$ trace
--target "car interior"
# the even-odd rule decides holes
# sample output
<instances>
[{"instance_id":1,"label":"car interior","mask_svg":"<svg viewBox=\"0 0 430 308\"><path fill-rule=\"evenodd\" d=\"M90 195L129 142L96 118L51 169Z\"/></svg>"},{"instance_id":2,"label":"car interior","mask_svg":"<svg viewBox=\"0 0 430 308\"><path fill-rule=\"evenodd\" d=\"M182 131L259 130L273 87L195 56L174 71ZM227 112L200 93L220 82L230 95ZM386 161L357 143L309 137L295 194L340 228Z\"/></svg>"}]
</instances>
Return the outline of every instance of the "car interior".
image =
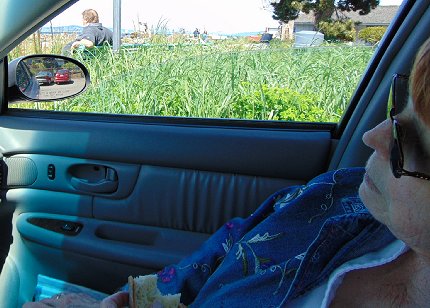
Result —
<instances>
[{"instance_id":1,"label":"car interior","mask_svg":"<svg viewBox=\"0 0 430 308\"><path fill-rule=\"evenodd\" d=\"M75 2L66 0L26 1L13 0L3 10L3 22L11 27L0 29L0 155L1 159L0 248L0 304L5 307L20 307L34 296L38 275L44 275L110 294L126 283L128 276L154 273L169 264L175 263L198 248L212 233L233 217L250 215L269 195L286 186L303 184L319 174L332 169L364 165L371 152L362 142L362 134L386 118L386 107L392 76L396 73L409 74L416 50L427 39L430 26L430 0L404 1L375 52L339 123L308 123L184 118L55 112L8 108L13 100L8 94L10 83L8 53L21 41ZM21 7L24 3L28 10L23 14Z\"/></svg>"}]
</instances>

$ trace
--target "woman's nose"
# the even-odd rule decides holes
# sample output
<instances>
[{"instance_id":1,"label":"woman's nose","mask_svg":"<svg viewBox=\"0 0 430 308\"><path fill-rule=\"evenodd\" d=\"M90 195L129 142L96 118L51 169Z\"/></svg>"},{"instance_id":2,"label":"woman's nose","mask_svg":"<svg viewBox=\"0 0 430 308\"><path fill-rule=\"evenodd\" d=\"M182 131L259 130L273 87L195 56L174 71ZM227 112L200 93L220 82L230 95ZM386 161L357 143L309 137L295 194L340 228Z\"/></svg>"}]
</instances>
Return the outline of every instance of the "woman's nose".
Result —
<instances>
[{"instance_id":1,"label":"woman's nose","mask_svg":"<svg viewBox=\"0 0 430 308\"><path fill-rule=\"evenodd\" d=\"M391 133L392 124L390 119L387 119L372 129L368 131L364 134L362 139L365 144L377 152L381 156L385 159L389 159L389 147L392 138Z\"/></svg>"}]
</instances>

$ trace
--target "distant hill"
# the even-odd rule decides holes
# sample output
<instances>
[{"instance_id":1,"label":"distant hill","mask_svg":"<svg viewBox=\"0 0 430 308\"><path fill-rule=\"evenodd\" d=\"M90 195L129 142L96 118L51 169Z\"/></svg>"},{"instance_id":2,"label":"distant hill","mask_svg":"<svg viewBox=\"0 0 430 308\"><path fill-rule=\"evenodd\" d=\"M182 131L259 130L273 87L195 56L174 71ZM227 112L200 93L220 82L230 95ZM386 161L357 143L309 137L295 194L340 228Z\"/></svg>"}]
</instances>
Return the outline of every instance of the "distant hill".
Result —
<instances>
[{"instance_id":1,"label":"distant hill","mask_svg":"<svg viewBox=\"0 0 430 308\"><path fill-rule=\"evenodd\" d=\"M74 25L69 25L67 26L54 26L53 25L52 30L50 26L45 26L41 28L41 33L44 34L51 34L51 30L53 34L66 33L71 34L75 33L77 34L82 32L82 26ZM239 33L209 33L212 34L227 36L241 37L252 36L257 35L262 33L260 32L243 32ZM132 33L133 31L134 30L130 30L122 29L122 34ZM169 34L171 33L167 33L165 34ZM112 28L109 29L113 30Z\"/></svg>"},{"instance_id":2,"label":"distant hill","mask_svg":"<svg viewBox=\"0 0 430 308\"><path fill-rule=\"evenodd\" d=\"M83 28L82 26L73 25L69 25L67 26L53 26L52 29L52 33L56 34L63 33L73 34L73 33L77 34L81 33ZM41 33L44 34L51 34L51 27L49 26L45 26L41 28ZM134 32L133 30L122 29L122 34L126 34ZM108 28L112 31L114 30L110 28Z\"/></svg>"},{"instance_id":3,"label":"distant hill","mask_svg":"<svg viewBox=\"0 0 430 308\"><path fill-rule=\"evenodd\" d=\"M263 31L259 32L245 32L230 34L228 34L228 36L243 37L250 36L254 36L262 33Z\"/></svg>"},{"instance_id":4,"label":"distant hill","mask_svg":"<svg viewBox=\"0 0 430 308\"><path fill-rule=\"evenodd\" d=\"M74 25L71 25L67 26L54 26L53 25L52 30L50 26L45 26L41 28L41 33L44 34L50 34L51 32L51 30L54 34L61 33L81 33L83 27L81 26Z\"/></svg>"}]
</instances>

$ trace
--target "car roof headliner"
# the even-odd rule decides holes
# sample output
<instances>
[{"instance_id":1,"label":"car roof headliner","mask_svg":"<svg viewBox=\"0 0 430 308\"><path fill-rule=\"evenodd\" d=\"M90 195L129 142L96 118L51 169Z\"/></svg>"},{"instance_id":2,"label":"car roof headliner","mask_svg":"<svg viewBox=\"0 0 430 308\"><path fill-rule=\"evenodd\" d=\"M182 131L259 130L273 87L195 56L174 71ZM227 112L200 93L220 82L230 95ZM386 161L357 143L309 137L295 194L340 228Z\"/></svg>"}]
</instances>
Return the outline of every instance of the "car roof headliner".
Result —
<instances>
[{"instance_id":1,"label":"car roof headliner","mask_svg":"<svg viewBox=\"0 0 430 308\"><path fill-rule=\"evenodd\" d=\"M0 12L0 59L6 56L9 51L10 51L28 36L42 26L49 20L63 11L71 5L77 2L77 0L45 0L41 1L27 0L2 0L2 8Z\"/></svg>"}]
</instances>

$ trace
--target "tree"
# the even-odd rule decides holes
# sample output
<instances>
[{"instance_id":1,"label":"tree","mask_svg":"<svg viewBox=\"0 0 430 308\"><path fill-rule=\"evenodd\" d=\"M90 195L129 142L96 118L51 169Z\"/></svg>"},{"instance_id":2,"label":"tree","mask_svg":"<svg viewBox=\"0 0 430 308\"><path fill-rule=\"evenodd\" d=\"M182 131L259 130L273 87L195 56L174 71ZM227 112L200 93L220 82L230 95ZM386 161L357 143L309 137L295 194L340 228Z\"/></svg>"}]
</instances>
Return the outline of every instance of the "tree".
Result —
<instances>
[{"instance_id":1,"label":"tree","mask_svg":"<svg viewBox=\"0 0 430 308\"><path fill-rule=\"evenodd\" d=\"M315 24L317 25L322 21L330 21L334 12L339 11L359 11L359 15L365 15L375 8L379 5L379 0L269 0L273 10L273 19L285 22L296 19L301 11L307 13L313 11L315 15Z\"/></svg>"}]
</instances>

